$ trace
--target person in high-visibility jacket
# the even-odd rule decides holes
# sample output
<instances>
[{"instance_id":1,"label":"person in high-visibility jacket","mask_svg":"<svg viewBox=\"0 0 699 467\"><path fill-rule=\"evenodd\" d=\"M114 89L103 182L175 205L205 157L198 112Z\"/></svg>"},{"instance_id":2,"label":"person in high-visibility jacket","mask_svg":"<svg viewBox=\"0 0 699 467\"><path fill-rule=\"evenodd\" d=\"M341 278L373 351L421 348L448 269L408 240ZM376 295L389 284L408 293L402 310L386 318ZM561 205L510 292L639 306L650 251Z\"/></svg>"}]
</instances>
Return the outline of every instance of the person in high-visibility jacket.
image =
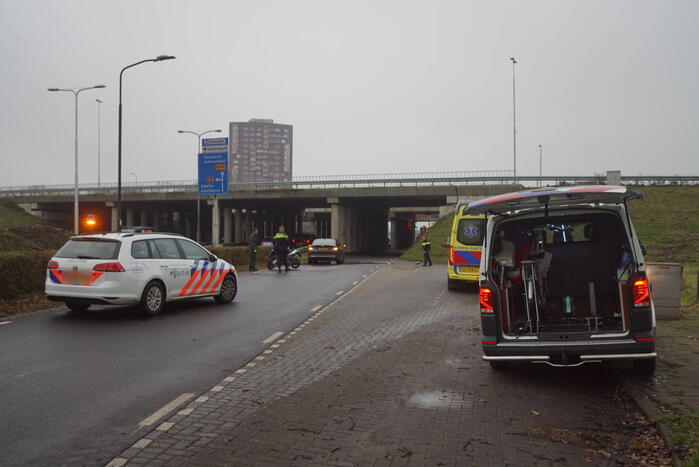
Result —
<instances>
[{"instance_id":1,"label":"person in high-visibility jacket","mask_svg":"<svg viewBox=\"0 0 699 467\"><path fill-rule=\"evenodd\" d=\"M277 263L278 268L278 272L281 273L281 268L283 264L286 271L289 271L289 266L287 261L289 244L289 237L285 232L285 228L283 225L279 225L279 230L273 238L273 246Z\"/></svg>"},{"instance_id":2,"label":"person in high-visibility jacket","mask_svg":"<svg viewBox=\"0 0 699 467\"><path fill-rule=\"evenodd\" d=\"M431 242L425 238L423 238L422 244L421 244L423 252L423 267L430 266L432 266L432 261L430 256L431 250Z\"/></svg>"}]
</instances>

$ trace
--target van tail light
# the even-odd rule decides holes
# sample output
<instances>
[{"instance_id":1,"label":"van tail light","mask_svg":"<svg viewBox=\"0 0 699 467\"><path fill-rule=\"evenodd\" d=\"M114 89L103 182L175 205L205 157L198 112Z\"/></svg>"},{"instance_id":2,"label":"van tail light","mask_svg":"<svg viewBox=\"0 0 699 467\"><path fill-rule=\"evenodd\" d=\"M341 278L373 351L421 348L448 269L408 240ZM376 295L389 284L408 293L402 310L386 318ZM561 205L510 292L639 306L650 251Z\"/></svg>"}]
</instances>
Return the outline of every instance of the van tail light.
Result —
<instances>
[{"instance_id":1,"label":"van tail light","mask_svg":"<svg viewBox=\"0 0 699 467\"><path fill-rule=\"evenodd\" d=\"M126 272L122 265L118 262L112 262L110 263L101 263L94 266L93 269L94 271L105 272Z\"/></svg>"},{"instance_id":2,"label":"van tail light","mask_svg":"<svg viewBox=\"0 0 699 467\"><path fill-rule=\"evenodd\" d=\"M493 290L487 287L480 287L480 313L494 313L495 298Z\"/></svg>"},{"instance_id":3,"label":"van tail light","mask_svg":"<svg viewBox=\"0 0 699 467\"><path fill-rule=\"evenodd\" d=\"M650 289L648 279L645 277L639 277L634 279L632 285L632 291L633 303L634 307L650 307Z\"/></svg>"},{"instance_id":4,"label":"van tail light","mask_svg":"<svg viewBox=\"0 0 699 467\"><path fill-rule=\"evenodd\" d=\"M50 260L47 265L47 269L51 270L55 269L59 269L59 265L56 261Z\"/></svg>"},{"instance_id":5,"label":"van tail light","mask_svg":"<svg viewBox=\"0 0 699 467\"><path fill-rule=\"evenodd\" d=\"M454 263L454 248L452 245L449 249L449 258L448 256L449 265L453 265Z\"/></svg>"}]
</instances>

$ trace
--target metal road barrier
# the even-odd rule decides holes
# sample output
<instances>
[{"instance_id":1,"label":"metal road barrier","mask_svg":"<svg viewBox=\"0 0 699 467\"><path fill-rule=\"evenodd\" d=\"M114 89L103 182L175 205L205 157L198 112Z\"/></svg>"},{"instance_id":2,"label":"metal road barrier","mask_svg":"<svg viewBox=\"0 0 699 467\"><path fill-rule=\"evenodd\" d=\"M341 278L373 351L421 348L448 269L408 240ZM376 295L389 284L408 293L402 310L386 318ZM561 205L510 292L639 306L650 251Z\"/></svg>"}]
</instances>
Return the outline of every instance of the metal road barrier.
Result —
<instances>
[{"instance_id":1,"label":"metal road barrier","mask_svg":"<svg viewBox=\"0 0 699 467\"><path fill-rule=\"evenodd\" d=\"M495 171L461 172L437 172L347 175L308 176L296 177L288 181L265 181L231 182L229 186L230 191L255 190L276 190L353 187L437 186L442 185L491 184L513 184L512 170L497 170ZM162 181L122 182L122 191L143 193L156 192L196 192L197 184L195 180L166 180ZM36 185L0 187L0 197L23 197L73 194L74 184L62 184L60 185ZM576 176L525 176L517 175L517 183L533 186L539 181L544 185L589 184L605 184L606 175ZM627 185L674 185L699 184L699 176L621 175L621 183ZM79 184L80 195L117 193L117 183L104 183L100 184Z\"/></svg>"}]
</instances>

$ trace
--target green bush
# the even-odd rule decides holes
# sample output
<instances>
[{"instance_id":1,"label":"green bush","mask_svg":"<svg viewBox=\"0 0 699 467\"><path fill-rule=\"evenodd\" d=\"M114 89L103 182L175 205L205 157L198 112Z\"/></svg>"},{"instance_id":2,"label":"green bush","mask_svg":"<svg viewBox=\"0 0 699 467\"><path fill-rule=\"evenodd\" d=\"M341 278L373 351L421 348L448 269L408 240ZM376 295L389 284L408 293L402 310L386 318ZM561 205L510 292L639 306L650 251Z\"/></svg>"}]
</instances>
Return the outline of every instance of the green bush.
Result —
<instances>
[{"instance_id":1,"label":"green bush","mask_svg":"<svg viewBox=\"0 0 699 467\"><path fill-rule=\"evenodd\" d=\"M37 251L0 252L0 283L3 285L0 288L0 299L13 299L29 293L42 292L44 288L47 264L55 252L51 250Z\"/></svg>"},{"instance_id":2,"label":"green bush","mask_svg":"<svg viewBox=\"0 0 699 467\"><path fill-rule=\"evenodd\" d=\"M210 246L206 248L220 258L234 265L237 270L247 270L248 268L250 258L249 255L249 248L246 246L224 247L216 247ZM267 261L271 248L269 247L258 247L257 258L257 269L266 268Z\"/></svg>"}]
</instances>

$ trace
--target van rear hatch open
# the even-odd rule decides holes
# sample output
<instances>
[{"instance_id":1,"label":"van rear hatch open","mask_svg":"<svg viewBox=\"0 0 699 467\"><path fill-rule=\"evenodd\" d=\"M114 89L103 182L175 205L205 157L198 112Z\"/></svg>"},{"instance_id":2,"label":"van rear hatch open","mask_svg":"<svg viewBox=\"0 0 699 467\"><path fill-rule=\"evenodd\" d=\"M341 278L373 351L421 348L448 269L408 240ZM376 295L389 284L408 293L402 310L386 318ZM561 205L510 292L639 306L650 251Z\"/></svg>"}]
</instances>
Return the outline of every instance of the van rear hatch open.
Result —
<instances>
[{"instance_id":1,"label":"van rear hatch open","mask_svg":"<svg viewBox=\"0 0 699 467\"><path fill-rule=\"evenodd\" d=\"M500 214L527 209L539 208L544 206L557 207L587 204L623 204L626 200L643 198L641 193L622 186L592 185L588 186L550 187L495 196L471 202L467 208L470 213L483 213Z\"/></svg>"}]
</instances>

